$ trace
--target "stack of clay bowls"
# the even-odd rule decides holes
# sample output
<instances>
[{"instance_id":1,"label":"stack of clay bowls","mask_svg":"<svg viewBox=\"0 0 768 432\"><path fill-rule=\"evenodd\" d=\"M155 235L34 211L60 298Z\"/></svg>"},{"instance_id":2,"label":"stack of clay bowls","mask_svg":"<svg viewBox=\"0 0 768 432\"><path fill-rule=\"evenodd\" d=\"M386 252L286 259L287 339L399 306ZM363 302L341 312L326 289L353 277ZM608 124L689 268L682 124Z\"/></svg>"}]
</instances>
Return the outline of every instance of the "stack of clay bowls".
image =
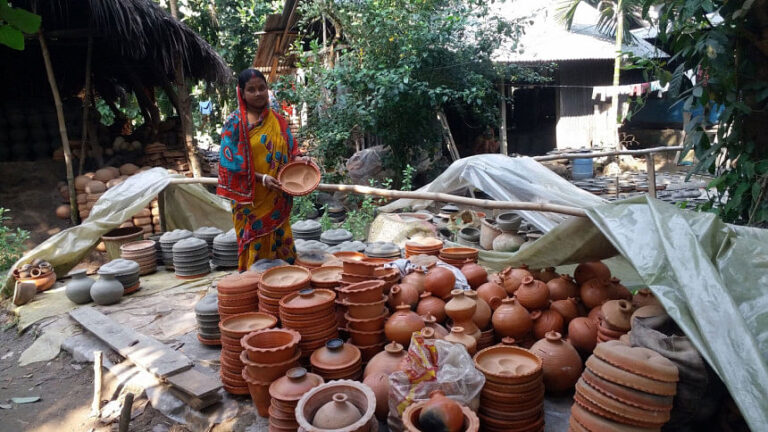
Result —
<instances>
[{"instance_id":1,"label":"stack of clay bowls","mask_svg":"<svg viewBox=\"0 0 768 432\"><path fill-rule=\"evenodd\" d=\"M211 272L209 253L206 241L198 238L190 237L181 240L175 243L172 249L173 253L173 260L176 277L186 279L198 278Z\"/></svg>"},{"instance_id":2,"label":"stack of clay bowls","mask_svg":"<svg viewBox=\"0 0 768 432\"><path fill-rule=\"evenodd\" d=\"M310 363L312 367L312 371L322 377L327 381L342 379L359 380L362 378L362 365L361 352L357 347L338 338L334 338L326 342L324 347L318 349L313 352L310 358Z\"/></svg>"},{"instance_id":3,"label":"stack of clay bowls","mask_svg":"<svg viewBox=\"0 0 768 432\"><path fill-rule=\"evenodd\" d=\"M260 278L258 273L248 271L241 273L233 273L219 280L217 285L218 295L218 310L223 320L224 319L231 316L249 312L255 312L259 309L258 289L258 285Z\"/></svg>"},{"instance_id":4,"label":"stack of clay bowls","mask_svg":"<svg viewBox=\"0 0 768 432\"><path fill-rule=\"evenodd\" d=\"M243 351L239 356L244 366L241 376L247 384L247 389L251 396L260 416L265 417L269 415L270 400L269 387L276 380L285 374L288 370L298 366L301 355L299 344L301 337L298 332L288 329L273 328L275 329L265 329L250 333L240 340Z\"/></svg>"},{"instance_id":5,"label":"stack of clay bowls","mask_svg":"<svg viewBox=\"0 0 768 432\"><path fill-rule=\"evenodd\" d=\"M273 328L277 322L276 318L268 314L257 312L249 312L241 314L233 315L221 320L218 326L221 336L222 349L220 358L222 383L231 387L240 388L229 392L236 394L248 394L248 389L242 374L245 364L241 356L243 349L240 340L248 334L260 330Z\"/></svg>"},{"instance_id":6,"label":"stack of clay bowls","mask_svg":"<svg viewBox=\"0 0 768 432\"><path fill-rule=\"evenodd\" d=\"M213 265L223 268L234 268L238 267L238 245L236 235L233 228L225 233L219 234L213 239L212 246L212 261Z\"/></svg>"},{"instance_id":7,"label":"stack of clay bowls","mask_svg":"<svg viewBox=\"0 0 768 432\"><path fill-rule=\"evenodd\" d=\"M310 270L311 274L310 283L313 288L319 288L332 290L336 293L341 281L342 266L322 266ZM346 328L346 322L344 319L344 309L337 292L335 303L336 320L339 328L344 329Z\"/></svg>"},{"instance_id":8,"label":"stack of clay bowls","mask_svg":"<svg viewBox=\"0 0 768 432\"><path fill-rule=\"evenodd\" d=\"M624 300L609 300L601 306L602 316L599 320L600 324L598 327L597 342L605 342L613 340L617 340L631 329L631 319L634 309L631 302Z\"/></svg>"},{"instance_id":9,"label":"stack of clay bowls","mask_svg":"<svg viewBox=\"0 0 768 432\"><path fill-rule=\"evenodd\" d=\"M310 390L324 383L323 377L312 373L308 373L306 369L302 367L296 367L288 370L285 375L272 383L269 388L269 394L271 401L269 409L269 425L271 431L281 431L285 430L296 431L299 427L295 413L296 406L303 395Z\"/></svg>"},{"instance_id":10,"label":"stack of clay bowls","mask_svg":"<svg viewBox=\"0 0 768 432\"><path fill-rule=\"evenodd\" d=\"M289 294L281 299L279 303L279 315L282 327L295 330L301 334L300 348L306 357L310 356L314 351L324 346L327 341L338 337L338 328L334 309L335 305L336 294L333 290L306 288L295 293Z\"/></svg>"},{"instance_id":11,"label":"stack of clay bowls","mask_svg":"<svg viewBox=\"0 0 768 432\"><path fill-rule=\"evenodd\" d=\"M329 247L326 251L329 253L342 252L364 252L366 248L366 244L360 241L345 241L341 243L334 246Z\"/></svg>"},{"instance_id":12,"label":"stack of clay bowls","mask_svg":"<svg viewBox=\"0 0 768 432\"><path fill-rule=\"evenodd\" d=\"M669 360L654 351L639 347L629 347L618 341L610 341L598 344L586 363L586 368L576 385L575 401L571 411L571 427L575 430L619 430L647 431L658 430L669 420L679 375L677 367Z\"/></svg>"},{"instance_id":13,"label":"stack of clay bowls","mask_svg":"<svg viewBox=\"0 0 768 432\"><path fill-rule=\"evenodd\" d=\"M172 231L164 233L159 240L161 246L164 266L169 270L173 270L173 247L175 243L181 240L192 237L194 235L189 230L177 229Z\"/></svg>"},{"instance_id":14,"label":"stack of clay bowls","mask_svg":"<svg viewBox=\"0 0 768 432\"><path fill-rule=\"evenodd\" d=\"M263 273L259 282L258 298L259 302L258 307L260 311L272 314L273 316L278 317L280 312L280 302L284 297L288 295L309 287L311 274L308 270L302 267L293 265L289 265L270 268Z\"/></svg>"},{"instance_id":15,"label":"stack of clay bowls","mask_svg":"<svg viewBox=\"0 0 768 432\"><path fill-rule=\"evenodd\" d=\"M124 290L124 294L130 294L137 291L140 286L139 274L140 272L140 265L135 261L124 259L115 259L101 266L98 272L100 274L112 274L123 286Z\"/></svg>"},{"instance_id":16,"label":"stack of clay bowls","mask_svg":"<svg viewBox=\"0 0 768 432\"><path fill-rule=\"evenodd\" d=\"M392 261L388 258L373 258L365 257L361 259L349 257L345 257L341 259L342 263L342 275L341 286L345 286L356 283L368 281L384 281L383 293L388 294L391 287L400 281L400 273L398 269L394 268L384 268L383 265Z\"/></svg>"},{"instance_id":17,"label":"stack of clay bowls","mask_svg":"<svg viewBox=\"0 0 768 432\"><path fill-rule=\"evenodd\" d=\"M485 375L486 382L481 393L479 415L483 431L497 431L544 431L543 403L545 391L541 358L523 348L501 344L481 350L474 357L475 367Z\"/></svg>"},{"instance_id":18,"label":"stack of clay bowls","mask_svg":"<svg viewBox=\"0 0 768 432\"><path fill-rule=\"evenodd\" d=\"M313 220L304 220L294 223L291 227L294 239L309 240L314 240L318 241L321 239L322 229L320 223Z\"/></svg>"},{"instance_id":19,"label":"stack of clay bowls","mask_svg":"<svg viewBox=\"0 0 768 432\"><path fill-rule=\"evenodd\" d=\"M160 239L164 233L156 233L156 234L149 235L147 239L155 242L156 262L157 266L161 266L164 264L163 259L163 253L161 244Z\"/></svg>"},{"instance_id":20,"label":"stack of clay bowls","mask_svg":"<svg viewBox=\"0 0 768 432\"><path fill-rule=\"evenodd\" d=\"M214 292L205 296L196 304L195 309L196 318L198 325L198 333L197 337L200 342L205 345L221 345L220 336L219 323L220 317L218 311L218 305L217 294Z\"/></svg>"},{"instance_id":21,"label":"stack of clay bowls","mask_svg":"<svg viewBox=\"0 0 768 432\"><path fill-rule=\"evenodd\" d=\"M157 265L156 242L151 240L143 240L134 242L127 243L120 246L121 256L123 259L132 260L139 264L140 268L139 275L146 275L156 272Z\"/></svg>"},{"instance_id":22,"label":"stack of clay bowls","mask_svg":"<svg viewBox=\"0 0 768 432\"><path fill-rule=\"evenodd\" d=\"M479 250L471 247L449 247L441 250L438 257L445 263L461 268L465 264L469 262L477 262L479 254Z\"/></svg>"},{"instance_id":23,"label":"stack of clay bowls","mask_svg":"<svg viewBox=\"0 0 768 432\"><path fill-rule=\"evenodd\" d=\"M378 430L378 423L375 417L376 399L373 389L362 383L350 380L336 380L313 388L302 396L296 407L295 414L299 427L298 431L321 431L354 432L374 432Z\"/></svg>"},{"instance_id":24,"label":"stack of clay bowls","mask_svg":"<svg viewBox=\"0 0 768 432\"><path fill-rule=\"evenodd\" d=\"M360 349L363 354L363 361L367 361L383 349L386 342L384 327L390 314L385 305L387 297L383 292L385 282L381 280L372 280L351 284L338 289L345 311L344 319L351 343Z\"/></svg>"},{"instance_id":25,"label":"stack of clay bowls","mask_svg":"<svg viewBox=\"0 0 768 432\"><path fill-rule=\"evenodd\" d=\"M368 245L364 252L366 256L373 258L385 258L396 259L400 258L402 253L400 248L395 244L391 242L375 242Z\"/></svg>"},{"instance_id":26,"label":"stack of clay bowls","mask_svg":"<svg viewBox=\"0 0 768 432\"><path fill-rule=\"evenodd\" d=\"M438 256L444 245L442 241L436 238L430 237L425 237L423 238L413 239L405 243L405 257L409 258L416 255L429 255Z\"/></svg>"},{"instance_id":27,"label":"stack of clay bowls","mask_svg":"<svg viewBox=\"0 0 768 432\"><path fill-rule=\"evenodd\" d=\"M316 249L299 249L297 245L297 254L295 264L311 270L322 266L327 261L333 256L324 250Z\"/></svg>"},{"instance_id":28,"label":"stack of clay bowls","mask_svg":"<svg viewBox=\"0 0 768 432\"><path fill-rule=\"evenodd\" d=\"M194 237L200 239L205 240L210 254L213 250L213 242L215 238L224 232L218 228L214 227L201 227L193 232Z\"/></svg>"},{"instance_id":29,"label":"stack of clay bowls","mask_svg":"<svg viewBox=\"0 0 768 432\"><path fill-rule=\"evenodd\" d=\"M343 229L332 229L322 233L320 237L320 241L330 246L335 246L340 244L344 242L353 240L353 235L350 231Z\"/></svg>"}]
</instances>

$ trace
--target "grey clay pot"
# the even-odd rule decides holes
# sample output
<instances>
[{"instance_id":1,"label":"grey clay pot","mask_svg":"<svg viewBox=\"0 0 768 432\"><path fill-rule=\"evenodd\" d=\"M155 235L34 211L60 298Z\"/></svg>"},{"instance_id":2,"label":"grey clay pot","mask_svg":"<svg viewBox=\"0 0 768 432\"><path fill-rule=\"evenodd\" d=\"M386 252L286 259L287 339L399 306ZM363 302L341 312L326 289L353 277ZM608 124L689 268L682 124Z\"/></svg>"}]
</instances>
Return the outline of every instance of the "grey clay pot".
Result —
<instances>
[{"instance_id":1,"label":"grey clay pot","mask_svg":"<svg viewBox=\"0 0 768 432\"><path fill-rule=\"evenodd\" d=\"M95 280L87 276L85 268L71 272L72 279L67 284L65 290L65 295L73 302L77 304L82 304L91 302L92 300L90 292L92 286L95 282Z\"/></svg>"},{"instance_id":2,"label":"grey clay pot","mask_svg":"<svg viewBox=\"0 0 768 432\"><path fill-rule=\"evenodd\" d=\"M123 295L124 291L123 285L116 279L114 275L104 274L91 286L90 294L95 304L102 305L109 305L119 302Z\"/></svg>"}]
</instances>

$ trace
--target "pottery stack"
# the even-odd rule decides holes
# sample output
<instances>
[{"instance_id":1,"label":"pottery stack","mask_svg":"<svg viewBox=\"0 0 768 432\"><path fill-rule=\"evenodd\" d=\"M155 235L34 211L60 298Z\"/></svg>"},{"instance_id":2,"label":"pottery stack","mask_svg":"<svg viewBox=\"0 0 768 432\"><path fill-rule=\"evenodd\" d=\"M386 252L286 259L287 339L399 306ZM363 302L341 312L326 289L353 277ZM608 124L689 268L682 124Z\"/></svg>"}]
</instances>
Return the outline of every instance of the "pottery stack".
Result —
<instances>
[{"instance_id":1,"label":"pottery stack","mask_svg":"<svg viewBox=\"0 0 768 432\"><path fill-rule=\"evenodd\" d=\"M139 275L146 275L156 272L157 265L156 242L151 240L140 240L142 241L130 242L120 246L121 258L134 261L139 264L140 268Z\"/></svg>"},{"instance_id":2,"label":"pottery stack","mask_svg":"<svg viewBox=\"0 0 768 432\"><path fill-rule=\"evenodd\" d=\"M123 259L115 259L101 266L98 271L99 275L108 274L112 274L122 285L124 289L124 294L130 294L137 291L140 286L140 279L139 275L140 271L140 265L135 261Z\"/></svg>"},{"instance_id":3,"label":"pottery stack","mask_svg":"<svg viewBox=\"0 0 768 432\"><path fill-rule=\"evenodd\" d=\"M174 244L172 249L173 255L174 270L177 278L185 279L189 279L201 277L207 274L211 271L208 247L206 241L193 237L189 237L179 241Z\"/></svg>"},{"instance_id":4,"label":"pottery stack","mask_svg":"<svg viewBox=\"0 0 768 432\"><path fill-rule=\"evenodd\" d=\"M269 394L271 401L268 412L269 416L270 430L280 431L285 430L296 431L299 426L296 420L295 410L298 403L302 396L310 390L324 383L323 377L312 373L308 373L307 370L301 367L296 367L288 370L284 376L279 378L270 385L269 390Z\"/></svg>"},{"instance_id":5,"label":"pottery stack","mask_svg":"<svg viewBox=\"0 0 768 432\"><path fill-rule=\"evenodd\" d=\"M217 267L224 268L238 268L238 245L234 229L231 229L225 233L221 233L214 238L212 242L212 264Z\"/></svg>"},{"instance_id":6,"label":"pottery stack","mask_svg":"<svg viewBox=\"0 0 768 432\"><path fill-rule=\"evenodd\" d=\"M181 240L192 237L194 235L189 230L177 229L166 233L161 236L159 241L161 246L163 258L163 263L167 270L173 270L173 247L175 243Z\"/></svg>"},{"instance_id":7,"label":"pottery stack","mask_svg":"<svg viewBox=\"0 0 768 432\"><path fill-rule=\"evenodd\" d=\"M444 243L440 240L432 237L424 237L410 240L405 243L405 257L409 258L416 255L429 255L438 256L443 247Z\"/></svg>"},{"instance_id":8,"label":"pottery stack","mask_svg":"<svg viewBox=\"0 0 768 432\"><path fill-rule=\"evenodd\" d=\"M544 431L543 401L545 392L542 369L542 361L538 356L523 348L503 344L493 346L480 351L474 357L475 367L485 375L486 381L480 396L480 407L478 412L483 430L491 432L498 431L514 432L519 431Z\"/></svg>"},{"instance_id":9,"label":"pottery stack","mask_svg":"<svg viewBox=\"0 0 768 432\"><path fill-rule=\"evenodd\" d=\"M629 347L618 341L609 341L597 345L592 356L587 359L586 368L576 385L575 402L571 410L571 430L621 430L647 431L658 430L669 420L679 375L677 367L669 360L654 351L639 347Z\"/></svg>"},{"instance_id":10,"label":"pottery stack","mask_svg":"<svg viewBox=\"0 0 768 432\"><path fill-rule=\"evenodd\" d=\"M257 312L249 312L241 314L233 315L221 320L218 325L222 348L220 360L221 366L220 372L223 383L231 388L226 390L234 394L248 394L247 385L243 376L243 371L245 363L241 356L243 349L241 343L241 339L248 334L260 330L273 328L277 322L276 318L268 314Z\"/></svg>"},{"instance_id":11,"label":"pottery stack","mask_svg":"<svg viewBox=\"0 0 768 432\"><path fill-rule=\"evenodd\" d=\"M271 268L262 273L258 286L259 311L265 312L271 314L277 318L280 314L280 302L284 297L288 295L309 287L311 274L308 270L303 267L292 265Z\"/></svg>"},{"instance_id":12,"label":"pottery stack","mask_svg":"<svg viewBox=\"0 0 768 432\"><path fill-rule=\"evenodd\" d=\"M381 280L385 282L383 289L383 293L388 294L391 287L400 280L400 276L399 270L392 268L384 268L383 265L391 261L387 258L373 258L362 256L361 258L358 254L352 255L348 253L341 257L342 265L342 273L341 286L345 286L361 282Z\"/></svg>"},{"instance_id":13,"label":"pottery stack","mask_svg":"<svg viewBox=\"0 0 768 432\"><path fill-rule=\"evenodd\" d=\"M395 244L391 242L375 242L368 245L364 252L365 255L372 258L382 258L397 259L401 258L402 253L400 248Z\"/></svg>"},{"instance_id":14,"label":"pottery stack","mask_svg":"<svg viewBox=\"0 0 768 432\"><path fill-rule=\"evenodd\" d=\"M302 240L313 240L320 241L322 233L322 228L319 222L312 220L303 220L292 224L291 228L295 240L301 239Z\"/></svg>"},{"instance_id":15,"label":"pottery stack","mask_svg":"<svg viewBox=\"0 0 768 432\"><path fill-rule=\"evenodd\" d=\"M224 319L231 316L248 312L256 312L259 308L258 289L258 285L260 278L258 273L249 271L241 273L233 273L219 280L217 285L218 297L218 310L223 320Z\"/></svg>"},{"instance_id":16,"label":"pottery stack","mask_svg":"<svg viewBox=\"0 0 768 432\"><path fill-rule=\"evenodd\" d=\"M340 300L337 290L341 280L342 266L321 266L323 267L314 268L310 270L311 275L310 284L313 288L319 288L332 290L338 294L334 302L337 325L339 329L346 329L346 322L344 319L345 310Z\"/></svg>"},{"instance_id":17,"label":"pottery stack","mask_svg":"<svg viewBox=\"0 0 768 432\"><path fill-rule=\"evenodd\" d=\"M213 242L215 238L224 232L220 229L215 227L206 226L199 228L193 232L194 237L201 239L206 241L209 253L212 254L213 250Z\"/></svg>"},{"instance_id":18,"label":"pottery stack","mask_svg":"<svg viewBox=\"0 0 768 432\"><path fill-rule=\"evenodd\" d=\"M597 333L597 343L604 342L613 340L617 340L631 329L631 319L634 309L631 303L626 300L610 300L601 305L602 317L599 321L600 322Z\"/></svg>"},{"instance_id":19,"label":"pottery stack","mask_svg":"<svg viewBox=\"0 0 768 432\"><path fill-rule=\"evenodd\" d=\"M350 343L345 343L341 338L335 338L326 342L324 347L314 351L310 357L310 362L313 372L321 376L327 381L342 379L358 380L362 380L362 362L360 349Z\"/></svg>"},{"instance_id":20,"label":"pottery stack","mask_svg":"<svg viewBox=\"0 0 768 432\"><path fill-rule=\"evenodd\" d=\"M336 298L336 294L333 290L306 288L295 293L289 294L282 298L279 303L279 317L283 328L295 330L301 334L301 339L299 346L305 357L309 357L316 350L324 346L327 341L338 337L338 330L334 307L334 302Z\"/></svg>"},{"instance_id":21,"label":"pottery stack","mask_svg":"<svg viewBox=\"0 0 768 432\"><path fill-rule=\"evenodd\" d=\"M315 387L303 395L296 406L296 419L300 427L297 431L311 431L330 430L348 432L374 432L378 430L378 423L375 417L376 401L375 395L370 387L360 382L349 380L335 380Z\"/></svg>"},{"instance_id":22,"label":"pottery stack","mask_svg":"<svg viewBox=\"0 0 768 432\"><path fill-rule=\"evenodd\" d=\"M363 361L367 362L370 358L381 350L386 342L386 338L384 328L389 315L388 311L385 305L387 298L383 291L387 282L379 280L372 280L355 283L337 289L345 311L344 316L347 331L350 337L350 342L362 351Z\"/></svg>"},{"instance_id":23,"label":"pottery stack","mask_svg":"<svg viewBox=\"0 0 768 432\"><path fill-rule=\"evenodd\" d=\"M289 329L275 328L271 329L265 329L250 333L240 340L243 351L240 355L241 362L245 365L242 372L242 377L247 384L247 391L251 396L260 416L265 417L269 416L270 400L269 388L271 384L291 369L299 366L299 360L302 354L298 346L302 336L297 332Z\"/></svg>"},{"instance_id":24,"label":"pottery stack","mask_svg":"<svg viewBox=\"0 0 768 432\"><path fill-rule=\"evenodd\" d=\"M195 306L195 311L198 328L198 333L197 337L200 342L205 345L221 345L219 325L220 317L218 311L218 300L217 295L214 291L200 299Z\"/></svg>"},{"instance_id":25,"label":"pottery stack","mask_svg":"<svg viewBox=\"0 0 768 432\"><path fill-rule=\"evenodd\" d=\"M57 280L57 277L52 265L46 261L37 259L32 262L22 265L15 268L12 273L17 282L29 282L34 284L37 292L42 292L51 288Z\"/></svg>"},{"instance_id":26,"label":"pottery stack","mask_svg":"<svg viewBox=\"0 0 768 432\"><path fill-rule=\"evenodd\" d=\"M147 237L147 240L151 240L155 242L155 246L156 266L160 266L164 265L163 256L162 245L161 247L160 239L164 233L160 232L161 233L155 233Z\"/></svg>"},{"instance_id":27,"label":"pottery stack","mask_svg":"<svg viewBox=\"0 0 768 432\"><path fill-rule=\"evenodd\" d=\"M321 235L319 240L329 246L335 246L340 244L344 242L353 240L353 235L350 231L343 229L333 229L325 231Z\"/></svg>"},{"instance_id":28,"label":"pottery stack","mask_svg":"<svg viewBox=\"0 0 768 432\"><path fill-rule=\"evenodd\" d=\"M479 250L471 247L450 247L441 249L438 256L442 261L455 267L460 268L465 264L471 262L477 263L479 254Z\"/></svg>"}]
</instances>

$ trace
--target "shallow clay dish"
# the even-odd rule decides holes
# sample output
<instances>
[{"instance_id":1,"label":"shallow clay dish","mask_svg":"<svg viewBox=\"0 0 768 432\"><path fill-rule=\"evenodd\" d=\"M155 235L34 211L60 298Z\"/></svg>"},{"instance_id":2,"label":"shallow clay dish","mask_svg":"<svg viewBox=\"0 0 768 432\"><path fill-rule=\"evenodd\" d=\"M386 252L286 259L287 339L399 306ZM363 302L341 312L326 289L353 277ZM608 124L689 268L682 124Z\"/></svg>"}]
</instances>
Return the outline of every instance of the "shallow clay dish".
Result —
<instances>
[{"instance_id":1,"label":"shallow clay dish","mask_svg":"<svg viewBox=\"0 0 768 432\"><path fill-rule=\"evenodd\" d=\"M382 298L385 281L379 280L372 280L352 284L339 288L339 291L342 295L344 299L351 303L366 303L375 302Z\"/></svg>"},{"instance_id":2,"label":"shallow clay dish","mask_svg":"<svg viewBox=\"0 0 768 432\"><path fill-rule=\"evenodd\" d=\"M672 405L674 399L670 396L660 396L654 395L616 384L601 378L593 373L588 368L583 373L581 378L588 384L600 392L610 397L629 405L649 410L668 410Z\"/></svg>"},{"instance_id":3,"label":"shallow clay dish","mask_svg":"<svg viewBox=\"0 0 768 432\"><path fill-rule=\"evenodd\" d=\"M596 375L611 382L645 392L661 396L674 396L676 393L676 383L672 383L655 380L637 375L614 366L593 355L586 360L586 367Z\"/></svg>"},{"instance_id":4,"label":"shallow clay dish","mask_svg":"<svg viewBox=\"0 0 768 432\"><path fill-rule=\"evenodd\" d=\"M319 168L313 162L296 161L288 164L282 167L278 174L278 180L281 184L281 189L290 195L297 196L307 195L316 189L321 179L321 174Z\"/></svg>"},{"instance_id":5,"label":"shallow clay dish","mask_svg":"<svg viewBox=\"0 0 768 432\"><path fill-rule=\"evenodd\" d=\"M370 319L378 316L381 314L387 299L386 295L382 295L379 301L368 303L357 303L351 302L346 299L342 301L343 305L347 307L349 316L356 319Z\"/></svg>"},{"instance_id":6,"label":"shallow clay dish","mask_svg":"<svg viewBox=\"0 0 768 432\"><path fill-rule=\"evenodd\" d=\"M276 292L283 292L287 290L294 291L303 288L309 283L311 275L308 269L298 266L292 266L290 265L271 268L262 274L259 284L271 291Z\"/></svg>"},{"instance_id":7,"label":"shallow clay dish","mask_svg":"<svg viewBox=\"0 0 768 432\"><path fill-rule=\"evenodd\" d=\"M608 363L620 368L651 379L667 382L675 382L679 381L679 375L678 368L671 361L652 350L640 347L630 347L618 341L611 341L597 345L593 353L594 355Z\"/></svg>"},{"instance_id":8,"label":"shallow clay dish","mask_svg":"<svg viewBox=\"0 0 768 432\"><path fill-rule=\"evenodd\" d=\"M232 316L222 320L219 324L219 328L222 334L232 338L239 339L251 332L274 327L278 321L274 316L261 312L249 312Z\"/></svg>"},{"instance_id":9,"label":"shallow clay dish","mask_svg":"<svg viewBox=\"0 0 768 432\"><path fill-rule=\"evenodd\" d=\"M538 356L523 348L513 346L497 345L485 349L477 353L474 358L475 365L489 380L497 382L508 383L524 382L529 381L541 376L542 368L542 360Z\"/></svg>"},{"instance_id":10,"label":"shallow clay dish","mask_svg":"<svg viewBox=\"0 0 768 432\"><path fill-rule=\"evenodd\" d=\"M440 251L440 256L454 260L475 259L478 257L479 251L478 249L467 247L448 247L450 248L445 248Z\"/></svg>"},{"instance_id":11,"label":"shallow clay dish","mask_svg":"<svg viewBox=\"0 0 768 432\"><path fill-rule=\"evenodd\" d=\"M648 432L660 429L650 429L627 425L618 423L596 415L588 411L578 404L573 404L571 411L572 418L576 420L581 425L586 429L590 431L611 431L634 432Z\"/></svg>"},{"instance_id":12,"label":"shallow clay dish","mask_svg":"<svg viewBox=\"0 0 768 432\"><path fill-rule=\"evenodd\" d=\"M670 417L671 406L666 410L648 410L628 405L607 396L585 383L584 379L580 379L575 386L577 394L585 398L590 402L613 414L617 418L630 420L631 422L644 423L654 427L660 426L669 421Z\"/></svg>"},{"instance_id":13,"label":"shallow clay dish","mask_svg":"<svg viewBox=\"0 0 768 432\"><path fill-rule=\"evenodd\" d=\"M342 266L322 266L324 267L316 268L311 270L311 285L324 288L337 286L341 280Z\"/></svg>"},{"instance_id":14,"label":"shallow clay dish","mask_svg":"<svg viewBox=\"0 0 768 432\"><path fill-rule=\"evenodd\" d=\"M296 293L290 294L281 299L279 304L281 312L284 311L293 314L310 314L317 312L324 311L332 307L337 295L334 291L326 289L316 289L308 288L303 289Z\"/></svg>"}]
</instances>

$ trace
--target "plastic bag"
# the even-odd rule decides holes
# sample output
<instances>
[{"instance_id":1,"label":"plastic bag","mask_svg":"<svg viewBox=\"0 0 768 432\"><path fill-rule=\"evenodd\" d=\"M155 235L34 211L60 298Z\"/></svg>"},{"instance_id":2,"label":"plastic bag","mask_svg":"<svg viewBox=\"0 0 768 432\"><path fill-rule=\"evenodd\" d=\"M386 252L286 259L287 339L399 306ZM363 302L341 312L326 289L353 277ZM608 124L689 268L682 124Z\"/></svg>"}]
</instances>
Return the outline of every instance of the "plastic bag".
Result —
<instances>
[{"instance_id":1,"label":"plastic bag","mask_svg":"<svg viewBox=\"0 0 768 432\"><path fill-rule=\"evenodd\" d=\"M449 397L464 405L476 409L479 403L479 395L485 383L485 376L475 368L471 357L463 346L442 340L426 339L418 332L414 332L406 357L403 361L403 370L390 374L389 414L388 421L390 431L402 431L404 426L401 420L403 411L411 404L429 399L430 392L440 389Z\"/></svg>"}]
</instances>

